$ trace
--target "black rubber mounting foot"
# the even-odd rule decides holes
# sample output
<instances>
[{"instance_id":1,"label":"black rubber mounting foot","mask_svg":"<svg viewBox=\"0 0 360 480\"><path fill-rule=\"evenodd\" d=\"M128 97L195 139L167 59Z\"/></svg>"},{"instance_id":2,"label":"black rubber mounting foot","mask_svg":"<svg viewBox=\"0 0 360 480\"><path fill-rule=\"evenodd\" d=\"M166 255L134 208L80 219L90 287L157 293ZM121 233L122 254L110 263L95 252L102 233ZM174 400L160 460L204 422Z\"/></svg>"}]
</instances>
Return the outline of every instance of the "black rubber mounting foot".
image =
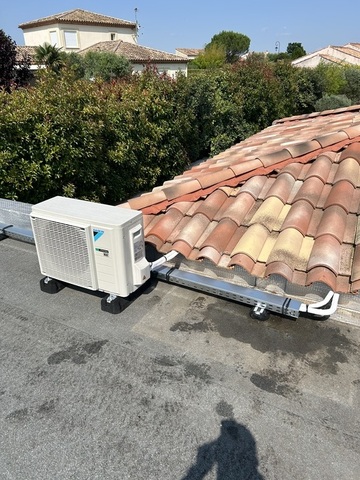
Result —
<instances>
[{"instance_id":1,"label":"black rubber mounting foot","mask_svg":"<svg viewBox=\"0 0 360 480\"><path fill-rule=\"evenodd\" d=\"M115 297L114 299L109 302L108 301L109 296L108 296L101 298L101 310L107 312L107 313L116 314L120 313L123 309L123 299L119 297Z\"/></svg>"},{"instance_id":2,"label":"black rubber mounting foot","mask_svg":"<svg viewBox=\"0 0 360 480\"><path fill-rule=\"evenodd\" d=\"M250 312L250 317L253 319L260 321L265 321L269 319L270 317L270 312L267 310L265 310L259 313L259 312L254 311L254 309L253 308Z\"/></svg>"},{"instance_id":3,"label":"black rubber mounting foot","mask_svg":"<svg viewBox=\"0 0 360 480\"><path fill-rule=\"evenodd\" d=\"M40 280L40 288L43 292L51 294L55 294L57 293L65 287L65 285L61 282L57 280L53 279L49 279L48 277L45 277Z\"/></svg>"}]
</instances>

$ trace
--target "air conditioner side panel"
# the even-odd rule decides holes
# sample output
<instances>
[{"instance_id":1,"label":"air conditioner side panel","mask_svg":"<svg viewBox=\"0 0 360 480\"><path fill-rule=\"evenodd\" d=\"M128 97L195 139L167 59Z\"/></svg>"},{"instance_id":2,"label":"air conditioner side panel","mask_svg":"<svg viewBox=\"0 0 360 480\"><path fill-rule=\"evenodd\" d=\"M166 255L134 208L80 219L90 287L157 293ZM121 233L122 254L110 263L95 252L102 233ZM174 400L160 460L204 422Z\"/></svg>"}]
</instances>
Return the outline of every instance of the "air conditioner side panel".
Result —
<instances>
[{"instance_id":1,"label":"air conditioner side panel","mask_svg":"<svg viewBox=\"0 0 360 480\"><path fill-rule=\"evenodd\" d=\"M93 226L93 238L94 258L96 269L98 288L101 291L125 297L131 293L131 278L126 267L126 259L124 253L124 249L122 237L122 231L119 225L112 228L98 226Z\"/></svg>"},{"instance_id":2,"label":"air conditioner side panel","mask_svg":"<svg viewBox=\"0 0 360 480\"><path fill-rule=\"evenodd\" d=\"M134 283L133 272L133 258L132 251L129 244L129 230L133 228L141 223L141 216L139 218L115 227L111 229L101 226L93 227L94 257L99 290L121 296L126 297L137 289L139 285Z\"/></svg>"}]
</instances>

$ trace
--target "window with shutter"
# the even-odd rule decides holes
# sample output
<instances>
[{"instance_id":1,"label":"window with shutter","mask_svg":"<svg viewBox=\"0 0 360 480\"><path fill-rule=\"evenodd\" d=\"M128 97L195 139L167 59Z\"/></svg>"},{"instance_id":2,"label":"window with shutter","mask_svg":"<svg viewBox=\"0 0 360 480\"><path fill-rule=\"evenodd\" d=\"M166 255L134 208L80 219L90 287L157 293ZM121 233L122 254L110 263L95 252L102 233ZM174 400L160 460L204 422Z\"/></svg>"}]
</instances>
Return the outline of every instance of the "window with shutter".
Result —
<instances>
[{"instance_id":1,"label":"window with shutter","mask_svg":"<svg viewBox=\"0 0 360 480\"><path fill-rule=\"evenodd\" d=\"M76 31L64 31L65 45L66 48L78 48L78 44L77 33Z\"/></svg>"},{"instance_id":2,"label":"window with shutter","mask_svg":"<svg viewBox=\"0 0 360 480\"><path fill-rule=\"evenodd\" d=\"M50 44L54 46L58 46L58 41L57 32L55 31L50 31Z\"/></svg>"}]
</instances>

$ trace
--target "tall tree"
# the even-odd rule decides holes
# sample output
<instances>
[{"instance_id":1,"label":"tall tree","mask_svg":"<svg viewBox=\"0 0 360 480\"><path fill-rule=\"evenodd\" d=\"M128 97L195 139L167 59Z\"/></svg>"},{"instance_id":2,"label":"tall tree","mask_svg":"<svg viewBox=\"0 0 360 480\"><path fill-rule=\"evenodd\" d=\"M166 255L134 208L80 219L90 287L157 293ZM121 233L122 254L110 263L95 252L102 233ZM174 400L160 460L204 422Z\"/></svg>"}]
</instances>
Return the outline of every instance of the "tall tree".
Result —
<instances>
[{"instance_id":1,"label":"tall tree","mask_svg":"<svg viewBox=\"0 0 360 480\"><path fill-rule=\"evenodd\" d=\"M0 29L0 89L3 88L8 92L14 79L14 71L16 64L16 43L12 40L10 36L6 35L4 31Z\"/></svg>"},{"instance_id":2,"label":"tall tree","mask_svg":"<svg viewBox=\"0 0 360 480\"><path fill-rule=\"evenodd\" d=\"M292 60L299 58L306 55L306 52L301 43L297 42L293 42L295 43L289 43L287 47L287 52L290 56Z\"/></svg>"},{"instance_id":3,"label":"tall tree","mask_svg":"<svg viewBox=\"0 0 360 480\"><path fill-rule=\"evenodd\" d=\"M215 46L222 48L225 51L227 63L233 63L238 60L241 55L245 53L249 50L250 42L250 38L243 34L231 31L223 31L213 36L209 44L207 44L205 48L206 50Z\"/></svg>"},{"instance_id":4,"label":"tall tree","mask_svg":"<svg viewBox=\"0 0 360 480\"><path fill-rule=\"evenodd\" d=\"M224 49L216 45L212 45L201 53L193 60L189 63L189 68L202 69L213 69L222 67L226 61L226 55Z\"/></svg>"}]
</instances>

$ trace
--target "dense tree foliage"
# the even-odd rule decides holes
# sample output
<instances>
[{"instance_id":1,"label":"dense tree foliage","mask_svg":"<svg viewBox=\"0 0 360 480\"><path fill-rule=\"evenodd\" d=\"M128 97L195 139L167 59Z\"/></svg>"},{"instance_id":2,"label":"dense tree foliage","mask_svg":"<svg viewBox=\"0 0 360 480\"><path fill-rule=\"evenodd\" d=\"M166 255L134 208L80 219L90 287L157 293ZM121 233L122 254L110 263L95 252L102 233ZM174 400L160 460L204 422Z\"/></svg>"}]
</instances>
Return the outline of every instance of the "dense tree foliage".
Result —
<instances>
[{"instance_id":1,"label":"dense tree foliage","mask_svg":"<svg viewBox=\"0 0 360 480\"><path fill-rule=\"evenodd\" d=\"M306 55L306 52L301 43L293 42L295 43L289 43L287 47L287 53L291 58L293 60L297 58L299 58Z\"/></svg>"},{"instance_id":2,"label":"dense tree foliage","mask_svg":"<svg viewBox=\"0 0 360 480\"><path fill-rule=\"evenodd\" d=\"M227 63L233 63L238 60L240 56L248 51L250 46L250 38L243 34L231 31L223 31L213 36L209 44L206 45L205 50L207 50L215 46L219 47L225 52L226 58Z\"/></svg>"},{"instance_id":3,"label":"dense tree foliage","mask_svg":"<svg viewBox=\"0 0 360 480\"><path fill-rule=\"evenodd\" d=\"M4 89L9 92L13 88L25 85L27 84L31 76L30 71L30 59L26 54L20 55L17 51L16 43L12 40L10 36L6 35L4 31L0 29L0 89Z\"/></svg>"},{"instance_id":4,"label":"dense tree foliage","mask_svg":"<svg viewBox=\"0 0 360 480\"><path fill-rule=\"evenodd\" d=\"M84 71L85 78L90 79L100 79L104 81L108 81L130 75L132 70L131 63L124 57L111 52L94 52L88 51L81 59L80 63Z\"/></svg>"},{"instance_id":5,"label":"dense tree foliage","mask_svg":"<svg viewBox=\"0 0 360 480\"><path fill-rule=\"evenodd\" d=\"M9 90L13 80L14 76L14 70L16 63L16 43L2 30L0 30L0 88L4 88L7 90Z\"/></svg>"},{"instance_id":6,"label":"dense tree foliage","mask_svg":"<svg viewBox=\"0 0 360 480\"><path fill-rule=\"evenodd\" d=\"M118 203L140 192L147 191L184 170L191 162L203 157L216 154L268 126L277 118L360 102L360 68L322 65L314 69L295 68L287 61L272 62L264 55L249 55L248 59L218 68L194 70L188 77L180 76L175 80L150 68L140 75L132 75L105 82L101 79L89 81L81 74L82 63L68 55L65 67L58 72L47 69L40 70L34 87L0 92L0 197L11 198L33 203L55 195L64 195L110 203Z\"/></svg>"},{"instance_id":7,"label":"dense tree foliage","mask_svg":"<svg viewBox=\"0 0 360 480\"><path fill-rule=\"evenodd\" d=\"M222 67L226 62L226 55L225 50L221 47L215 44L210 46L201 53L193 60L189 64L189 69L214 69Z\"/></svg>"}]
</instances>

